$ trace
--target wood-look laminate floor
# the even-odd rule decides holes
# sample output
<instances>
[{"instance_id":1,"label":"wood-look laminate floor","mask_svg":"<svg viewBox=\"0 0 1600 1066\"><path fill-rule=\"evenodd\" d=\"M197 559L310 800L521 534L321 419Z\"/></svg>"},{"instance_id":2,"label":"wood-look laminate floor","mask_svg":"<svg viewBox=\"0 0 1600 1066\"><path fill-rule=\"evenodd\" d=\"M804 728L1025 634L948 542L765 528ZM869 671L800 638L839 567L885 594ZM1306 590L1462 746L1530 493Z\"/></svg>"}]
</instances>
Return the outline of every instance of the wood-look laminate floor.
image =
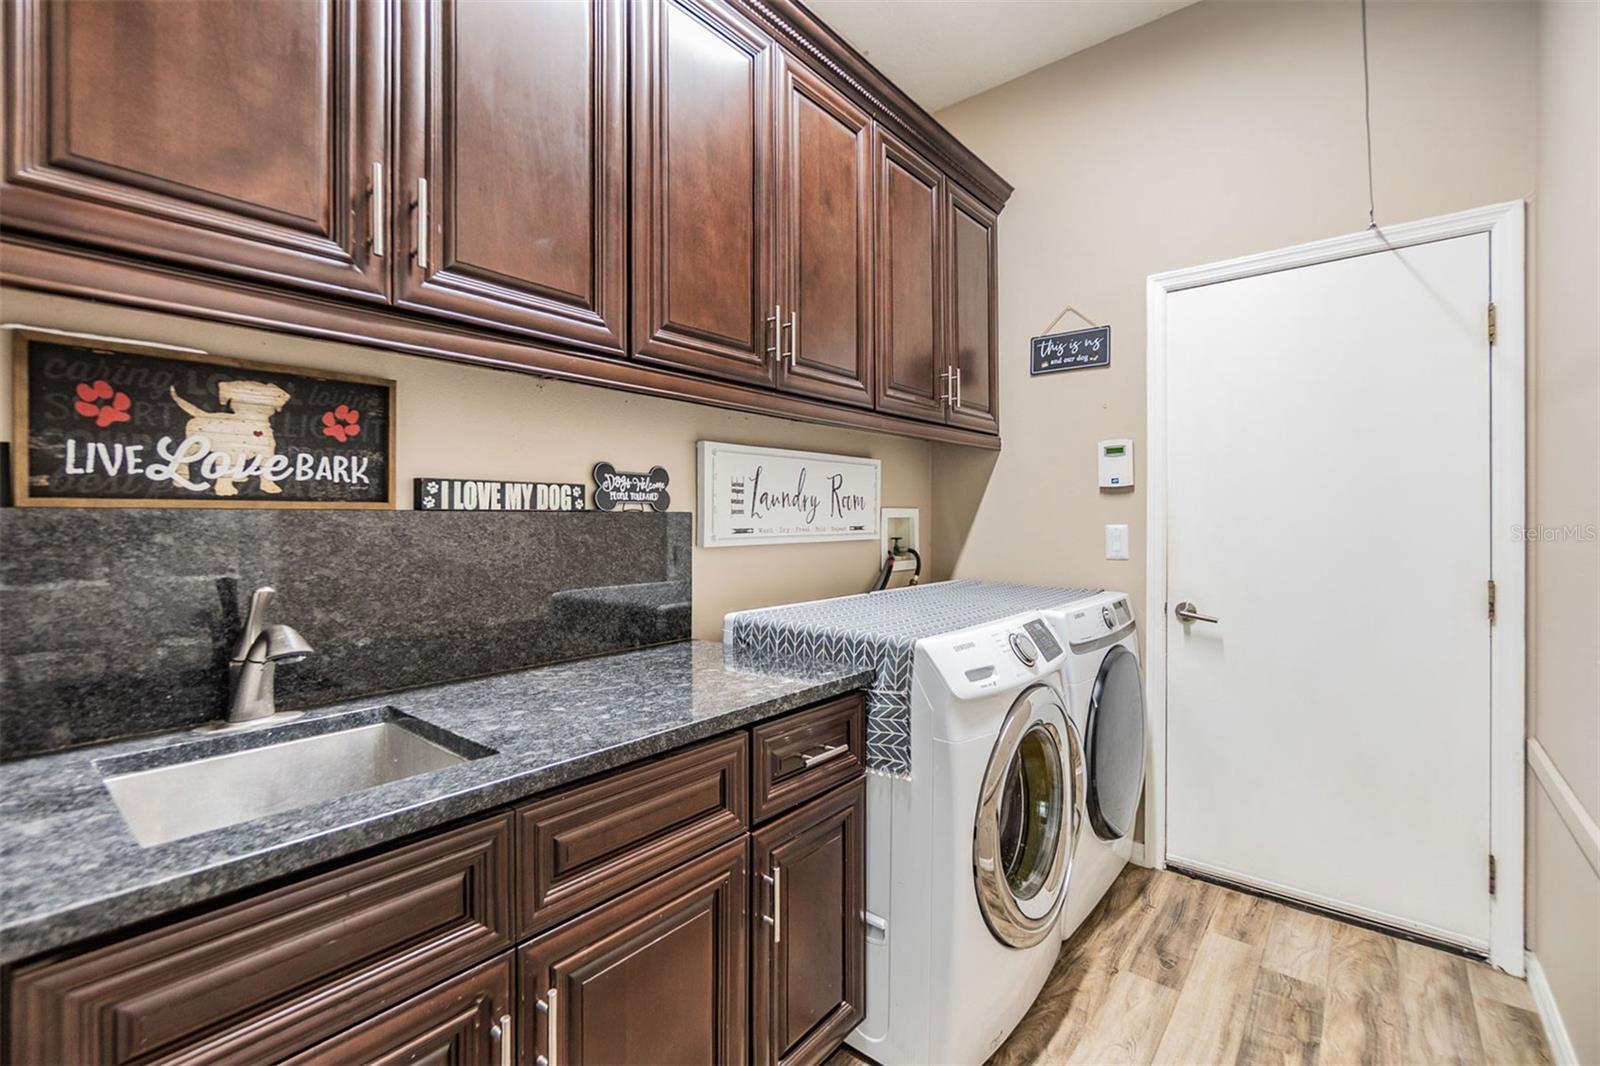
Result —
<instances>
[{"instance_id":1,"label":"wood-look laminate floor","mask_svg":"<svg viewBox=\"0 0 1600 1066\"><path fill-rule=\"evenodd\" d=\"M990 1060L992 1066L1039 1063L1310 1064L1479 1064L1544 1066L1552 1061L1527 985L1478 962L1170 872L1128 867L1063 951L1042 993L1008 1040ZM827 1066L847 1066L864 1061L842 1050Z\"/></svg>"}]
</instances>

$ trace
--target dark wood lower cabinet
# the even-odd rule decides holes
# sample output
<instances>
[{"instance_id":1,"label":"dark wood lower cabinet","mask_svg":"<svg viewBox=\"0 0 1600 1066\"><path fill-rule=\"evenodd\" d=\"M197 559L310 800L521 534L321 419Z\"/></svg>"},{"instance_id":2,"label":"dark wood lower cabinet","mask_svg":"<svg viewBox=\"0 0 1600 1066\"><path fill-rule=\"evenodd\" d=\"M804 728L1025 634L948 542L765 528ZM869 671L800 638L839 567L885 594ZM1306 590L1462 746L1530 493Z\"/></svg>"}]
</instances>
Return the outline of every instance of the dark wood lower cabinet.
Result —
<instances>
[{"instance_id":1,"label":"dark wood lower cabinet","mask_svg":"<svg viewBox=\"0 0 1600 1066\"><path fill-rule=\"evenodd\" d=\"M19 967L7 980L10 1015L5 1062L115 1066L180 1061L185 1063L271 1061L332 1038L347 1027L514 946L510 896L513 834L510 815L501 814L105 947Z\"/></svg>"},{"instance_id":2,"label":"dark wood lower cabinet","mask_svg":"<svg viewBox=\"0 0 1600 1066\"><path fill-rule=\"evenodd\" d=\"M748 841L741 838L539 937L520 949L519 1006L524 1064L538 1056L565 1066L587 1063L711 1064L744 1062L746 1058Z\"/></svg>"},{"instance_id":3,"label":"dark wood lower cabinet","mask_svg":"<svg viewBox=\"0 0 1600 1066\"><path fill-rule=\"evenodd\" d=\"M357 1062L369 1066L401 1066L406 1063L433 1066L486 1066L506 1061L516 1037L513 1015L515 956L511 952L358 1025L288 1061L293 1066L341 1066Z\"/></svg>"},{"instance_id":4,"label":"dark wood lower cabinet","mask_svg":"<svg viewBox=\"0 0 1600 1066\"><path fill-rule=\"evenodd\" d=\"M761 916L754 935L752 985L752 1060L759 1066L794 1066L822 1062L864 1016L865 946L861 916L864 899L865 778L858 779L757 830L754 835L755 907Z\"/></svg>"},{"instance_id":5,"label":"dark wood lower cabinet","mask_svg":"<svg viewBox=\"0 0 1600 1066\"><path fill-rule=\"evenodd\" d=\"M144 1066L154 1063L261 1062L520 1066L599 1064L815 1064L833 1052L864 1014L864 838L863 699L856 692L571 786L530 802L117 941L26 962L4 972L3 1063ZM766 771L752 775L748 753L754 744Z\"/></svg>"}]
</instances>

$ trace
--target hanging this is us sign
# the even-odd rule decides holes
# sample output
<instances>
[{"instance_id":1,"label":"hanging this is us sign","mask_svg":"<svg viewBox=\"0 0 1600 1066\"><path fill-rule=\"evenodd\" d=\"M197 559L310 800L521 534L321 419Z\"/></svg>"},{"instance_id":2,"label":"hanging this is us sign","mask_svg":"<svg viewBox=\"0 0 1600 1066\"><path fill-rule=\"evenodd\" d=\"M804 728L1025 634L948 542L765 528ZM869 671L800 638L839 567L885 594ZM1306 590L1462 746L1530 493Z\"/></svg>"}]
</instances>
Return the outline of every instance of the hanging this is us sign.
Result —
<instances>
[{"instance_id":1,"label":"hanging this is us sign","mask_svg":"<svg viewBox=\"0 0 1600 1066\"><path fill-rule=\"evenodd\" d=\"M701 547L878 539L881 502L881 461L827 454L707 442L699 442L699 527Z\"/></svg>"},{"instance_id":2,"label":"hanging this is us sign","mask_svg":"<svg viewBox=\"0 0 1600 1066\"><path fill-rule=\"evenodd\" d=\"M1030 374L1035 375L1109 365L1109 325L1094 328L1032 338L1030 348Z\"/></svg>"},{"instance_id":3,"label":"hanging this is us sign","mask_svg":"<svg viewBox=\"0 0 1600 1066\"><path fill-rule=\"evenodd\" d=\"M386 508L393 506L393 382L257 363L217 356L19 331L14 336L13 386L16 397L13 466L17 505L166 507Z\"/></svg>"}]
</instances>

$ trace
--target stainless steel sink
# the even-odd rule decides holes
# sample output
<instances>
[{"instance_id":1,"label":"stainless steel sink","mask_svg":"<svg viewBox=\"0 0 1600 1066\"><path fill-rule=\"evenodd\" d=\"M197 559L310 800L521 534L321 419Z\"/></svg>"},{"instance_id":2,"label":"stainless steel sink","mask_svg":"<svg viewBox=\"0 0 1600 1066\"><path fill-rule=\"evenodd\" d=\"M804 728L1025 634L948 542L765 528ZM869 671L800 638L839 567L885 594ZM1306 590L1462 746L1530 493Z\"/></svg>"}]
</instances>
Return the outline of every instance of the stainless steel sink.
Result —
<instances>
[{"instance_id":1,"label":"stainless steel sink","mask_svg":"<svg viewBox=\"0 0 1600 1066\"><path fill-rule=\"evenodd\" d=\"M103 781L139 844L148 847L365 790L379 785L457 765L475 756L456 753L390 719L336 731L301 735L237 751L103 776Z\"/></svg>"}]
</instances>

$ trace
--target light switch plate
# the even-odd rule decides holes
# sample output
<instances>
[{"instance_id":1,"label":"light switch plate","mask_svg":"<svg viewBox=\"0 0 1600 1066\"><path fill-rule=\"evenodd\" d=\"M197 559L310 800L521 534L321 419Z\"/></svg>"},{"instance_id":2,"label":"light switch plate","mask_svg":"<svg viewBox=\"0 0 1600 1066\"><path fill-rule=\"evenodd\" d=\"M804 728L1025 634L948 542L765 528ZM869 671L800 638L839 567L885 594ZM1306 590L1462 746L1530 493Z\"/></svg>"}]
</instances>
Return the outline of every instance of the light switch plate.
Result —
<instances>
[{"instance_id":1,"label":"light switch plate","mask_svg":"<svg viewBox=\"0 0 1600 1066\"><path fill-rule=\"evenodd\" d=\"M1105 529L1105 558L1111 560L1129 560L1129 526L1125 524L1106 524Z\"/></svg>"}]
</instances>

